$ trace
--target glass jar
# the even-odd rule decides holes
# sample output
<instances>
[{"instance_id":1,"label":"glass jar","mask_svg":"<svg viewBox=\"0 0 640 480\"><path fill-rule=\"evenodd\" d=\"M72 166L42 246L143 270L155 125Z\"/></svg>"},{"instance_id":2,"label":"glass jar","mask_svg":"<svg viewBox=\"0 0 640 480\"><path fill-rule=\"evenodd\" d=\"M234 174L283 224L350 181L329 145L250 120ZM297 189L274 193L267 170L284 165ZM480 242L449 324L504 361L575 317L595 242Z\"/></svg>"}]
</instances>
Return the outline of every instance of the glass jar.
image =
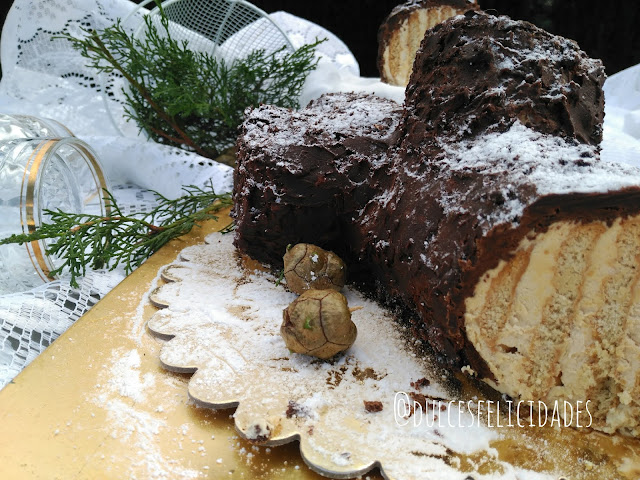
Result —
<instances>
[{"instance_id":1,"label":"glass jar","mask_svg":"<svg viewBox=\"0 0 640 480\"><path fill-rule=\"evenodd\" d=\"M0 116L0 239L12 234L33 233L40 225L50 220L46 210L59 210L69 213L85 213L106 216L110 208L104 198L104 189L108 189L108 185L95 153L86 143L72 136L60 138L25 138L20 135L35 135L38 128L41 135L54 135L51 130L62 127L54 125L36 127L36 123L29 125L15 121L8 121L7 116ZM46 253L47 244L51 241L46 239L22 244L0 245L0 294L27 290L51 280L50 273L61 265L62 261Z\"/></svg>"},{"instance_id":2,"label":"glass jar","mask_svg":"<svg viewBox=\"0 0 640 480\"><path fill-rule=\"evenodd\" d=\"M66 126L55 120L47 118L42 118L29 115L15 114L11 115L5 114L0 114L0 140L6 140L24 138L56 138L73 137L74 135Z\"/></svg>"}]
</instances>

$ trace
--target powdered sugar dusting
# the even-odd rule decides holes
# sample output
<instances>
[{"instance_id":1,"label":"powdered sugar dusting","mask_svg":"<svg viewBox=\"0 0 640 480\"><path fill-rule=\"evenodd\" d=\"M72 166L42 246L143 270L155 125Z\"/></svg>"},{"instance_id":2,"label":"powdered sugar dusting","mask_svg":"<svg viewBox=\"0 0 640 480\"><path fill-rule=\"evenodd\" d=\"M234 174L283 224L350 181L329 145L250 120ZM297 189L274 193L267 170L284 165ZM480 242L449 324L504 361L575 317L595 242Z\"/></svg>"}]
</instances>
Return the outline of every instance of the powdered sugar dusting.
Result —
<instances>
[{"instance_id":1,"label":"powdered sugar dusting","mask_svg":"<svg viewBox=\"0 0 640 480\"><path fill-rule=\"evenodd\" d=\"M122 397L127 397L137 402L141 402L146 400L145 389L152 387L155 382L153 374L148 373L141 377L139 369L140 367L140 355L135 348L123 354L120 358L115 360L112 370L113 375L109 380L110 387Z\"/></svg>"},{"instance_id":2,"label":"powdered sugar dusting","mask_svg":"<svg viewBox=\"0 0 640 480\"><path fill-rule=\"evenodd\" d=\"M155 377L152 372L141 374L141 358L139 350L121 348L113 350L109 363L104 365L104 381L96 386L97 392L88 393L86 399L104 411L106 415L105 422L109 425L111 438L127 446L131 451L129 458L129 474L127 478L138 478L136 472L144 471L144 478L151 480L171 480L176 478L187 479L202 477L200 471L183 467L174 461L167 461L156 439L160 433L170 428L164 419L135 405L150 401L149 393L155 388ZM155 412L163 412L160 405Z\"/></svg>"},{"instance_id":3,"label":"powdered sugar dusting","mask_svg":"<svg viewBox=\"0 0 640 480\"><path fill-rule=\"evenodd\" d=\"M317 470L332 476L356 475L367 471L379 461L387 478L409 479L426 478L460 479L459 455L475 455L486 468L483 474L473 472L476 479L516 478L515 469L497 458L490 444L501 437L500 431L477 424L468 428L460 428L474 424L468 412L454 404L446 406L435 415L455 419L454 423L413 424L417 417L406 411L398 413L397 394L410 392L446 402L455 399L429 364L407 347L401 330L388 312L353 290L345 291L350 306L363 306L352 315L358 327L358 338L351 349L328 362L289 352L279 334L283 310L296 296L276 284L273 275L245 270L234 249L231 236L216 234L207 237L208 244L184 249L180 260L169 266L165 276L174 280L151 294L154 303L169 306L155 314L149 322L149 328L158 334L176 336L162 347L161 360L169 369L196 371L189 384L189 394L202 404L217 407L238 406L233 418L243 437L266 444L279 444L299 437L302 456ZM363 401L379 402L380 410L374 414L364 407ZM430 378L423 385L411 384L420 378Z\"/></svg>"},{"instance_id":4,"label":"powdered sugar dusting","mask_svg":"<svg viewBox=\"0 0 640 480\"><path fill-rule=\"evenodd\" d=\"M397 127L399 116L393 113L400 106L391 101L370 102L367 98L352 94L341 93L322 97L311 103L314 107L312 112L304 110L294 111L266 106L259 107L248 112L244 125L246 132L243 136L243 141L251 148L274 149L279 150L283 147L316 144L319 139L334 138L336 142L343 137L345 131L349 131L351 136L360 136L381 140ZM264 145L267 137L269 143ZM366 101L358 101L363 97Z\"/></svg>"},{"instance_id":5,"label":"powdered sugar dusting","mask_svg":"<svg viewBox=\"0 0 640 480\"><path fill-rule=\"evenodd\" d=\"M236 185L236 197L251 197L253 191L268 192L275 203L280 203L283 192L273 180L267 177L257 179L249 172L260 164L267 164L274 168L273 162L282 175L302 176L315 174L308 170L309 164L305 159L307 155L319 155L323 158L331 158L337 171L348 175L354 164L361 160L362 148L349 143L350 139L364 139L366 144L377 148L390 142L390 137L399 126L401 106L393 101L364 94L346 93L335 93L320 97L312 102L308 108L297 111L266 105L247 111L245 120L242 126L242 149L251 152L251 161L238 161L236 176L240 180ZM382 152L379 156L371 161L371 170L379 168L389 163L386 153ZM366 184L369 178L363 178L357 181ZM251 215L260 215L259 211L251 211Z\"/></svg>"},{"instance_id":6,"label":"powdered sugar dusting","mask_svg":"<svg viewBox=\"0 0 640 480\"><path fill-rule=\"evenodd\" d=\"M490 177L508 174L512 185L503 186L501 193L505 201L492 212L487 224L518 221L526 206L521 199L514 195L522 185L533 185L539 195L578 193L605 193L640 184L639 169L623 164L600 161L597 147L537 132L516 121L507 132L489 133L456 143L445 141L440 143L443 153L434 160L448 172L478 172ZM442 205L445 212L458 211L460 203L459 198L442 196Z\"/></svg>"}]
</instances>

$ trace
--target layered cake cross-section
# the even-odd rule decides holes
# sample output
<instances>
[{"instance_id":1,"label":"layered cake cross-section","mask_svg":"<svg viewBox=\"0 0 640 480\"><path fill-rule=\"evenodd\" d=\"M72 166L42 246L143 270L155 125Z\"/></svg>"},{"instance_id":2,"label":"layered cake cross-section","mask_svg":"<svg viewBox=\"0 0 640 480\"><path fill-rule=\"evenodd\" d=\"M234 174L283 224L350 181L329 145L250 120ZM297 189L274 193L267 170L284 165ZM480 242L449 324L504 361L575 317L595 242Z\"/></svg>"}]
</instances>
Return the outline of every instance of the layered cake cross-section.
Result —
<instances>
[{"instance_id":1,"label":"layered cake cross-section","mask_svg":"<svg viewBox=\"0 0 640 480\"><path fill-rule=\"evenodd\" d=\"M396 6L383 21L378 30L378 52L377 59L378 69L382 81L393 85L406 86L410 77L415 56L426 31L444 20L471 10L478 10L479 6L476 0L409 0Z\"/></svg>"}]
</instances>

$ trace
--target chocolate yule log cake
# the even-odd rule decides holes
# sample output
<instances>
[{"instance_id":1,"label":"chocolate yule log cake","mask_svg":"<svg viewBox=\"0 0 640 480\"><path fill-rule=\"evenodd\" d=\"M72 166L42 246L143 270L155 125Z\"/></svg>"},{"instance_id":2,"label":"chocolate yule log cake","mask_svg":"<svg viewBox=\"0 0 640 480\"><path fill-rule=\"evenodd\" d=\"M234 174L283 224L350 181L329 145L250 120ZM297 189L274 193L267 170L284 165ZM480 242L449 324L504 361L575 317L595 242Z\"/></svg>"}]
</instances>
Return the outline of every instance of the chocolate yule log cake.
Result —
<instances>
[{"instance_id":1,"label":"chocolate yule log cake","mask_svg":"<svg viewBox=\"0 0 640 480\"><path fill-rule=\"evenodd\" d=\"M477 10L479 6L476 0L410 0L395 7L382 23L378 31L378 69L382 81L393 85L406 86L410 77L415 56L426 31L441 22L456 15L463 14L470 10Z\"/></svg>"},{"instance_id":2,"label":"chocolate yule log cake","mask_svg":"<svg viewBox=\"0 0 640 480\"><path fill-rule=\"evenodd\" d=\"M602 62L588 58L574 42L550 34L530 24L475 11L448 20L428 31L418 52L402 109L389 101L366 95L342 94L326 96L297 112L265 105L248 113L239 138L235 193L236 245L242 251L279 269L287 243L309 242L334 251L347 262L351 280L375 287L382 297L404 307L412 319L416 336L431 346L440 362L472 372L499 391L517 400L588 402L594 429L640 435L640 171L628 166L603 162L599 157L604 105Z\"/></svg>"}]
</instances>

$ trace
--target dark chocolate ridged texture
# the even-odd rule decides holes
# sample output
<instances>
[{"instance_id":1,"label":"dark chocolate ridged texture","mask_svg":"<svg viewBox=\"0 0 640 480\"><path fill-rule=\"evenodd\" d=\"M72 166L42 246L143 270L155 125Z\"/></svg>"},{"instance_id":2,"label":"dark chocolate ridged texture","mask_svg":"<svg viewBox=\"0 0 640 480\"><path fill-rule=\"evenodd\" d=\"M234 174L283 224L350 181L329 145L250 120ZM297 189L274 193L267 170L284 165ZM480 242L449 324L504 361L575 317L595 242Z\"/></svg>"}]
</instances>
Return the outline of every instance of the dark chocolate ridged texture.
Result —
<instances>
[{"instance_id":1,"label":"dark chocolate ridged texture","mask_svg":"<svg viewBox=\"0 0 640 480\"><path fill-rule=\"evenodd\" d=\"M598 145L602 139L602 125L604 114L604 96L602 90L605 77L602 63L587 56L574 41L551 34L529 23L470 11L462 18L435 26L423 41L406 93L407 112L412 116L404 122L419 131L419 135L451 136L452 140L475 135L484 130L507 129L516 118L523 124L544 133L574 138L582 142Z\"/></svg>"},{"instance_id":2,"label":"dark chocolate ridged texture","mask_svg":"<svg viewBox=\"0 0 640 480\"><path fill-rule=\"evenodd\" d=\"M344 236L356 228L353 220L372 197L384 188L380 183L386 181L390 163L387 158L387 151L397 140L398 127L401 116L401 107L393 101L361 94L327 94L298 112L265 105L252 110L243 124L238 144L238 158L234 181L234 214L236 221L235 246L253 257L272 265L280 265L287 244L308 243L322 245L343 257L347 255Z\"/></svg>"},{"instance_id":3,"label":"dark chocolate ridged texture","mask_svg":"<svg viewBox=\"0 0 640 480\"><path fill-rule=\"evenodd\" d=\"M640 211L640 190L620 167L602 164L598 155L602 129L604 72L600 62L589 59L574 42L551 35L528 23L476 12L450 19L428 32L417 55L402 114L387 101L370 96L345 94L325 97L298 113L267 106L250 111L239 138L235 192L236 246L251 256L279 268L286 244L306 241L334 251L346 259L353 280L374 286L383 298L392 299L412 313L416 336L431 345L442 362L456 366L470 365L481 376L492 375L466 337L464 323L465 299L471 296L481 275L508 257L523 237L544 231L555 221L608 221ZM611 193L606 185L598 188L600 175L615 179Z\"/></svg>"}]
</instances>

